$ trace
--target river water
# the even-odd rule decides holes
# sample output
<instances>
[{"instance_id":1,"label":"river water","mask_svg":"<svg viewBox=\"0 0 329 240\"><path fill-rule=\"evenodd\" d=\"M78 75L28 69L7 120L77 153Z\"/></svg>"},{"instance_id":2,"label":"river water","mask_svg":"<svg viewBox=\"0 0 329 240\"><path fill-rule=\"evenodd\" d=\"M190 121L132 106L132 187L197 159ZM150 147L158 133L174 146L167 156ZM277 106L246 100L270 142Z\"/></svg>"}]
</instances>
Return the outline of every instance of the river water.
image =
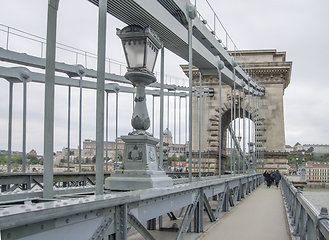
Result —
<instances>
[{"instance_id":1,"label":"river water","mask_svg":"<svg viewBox=\"0 0 329 240\"><path fill-rule=\"evenodd\" d=\"M326 207L329 211L329 189L327 188L305 188L304 186L303 192L304 196L314 205L320 210L322 207Z\"/></svg>"}]
</instances>

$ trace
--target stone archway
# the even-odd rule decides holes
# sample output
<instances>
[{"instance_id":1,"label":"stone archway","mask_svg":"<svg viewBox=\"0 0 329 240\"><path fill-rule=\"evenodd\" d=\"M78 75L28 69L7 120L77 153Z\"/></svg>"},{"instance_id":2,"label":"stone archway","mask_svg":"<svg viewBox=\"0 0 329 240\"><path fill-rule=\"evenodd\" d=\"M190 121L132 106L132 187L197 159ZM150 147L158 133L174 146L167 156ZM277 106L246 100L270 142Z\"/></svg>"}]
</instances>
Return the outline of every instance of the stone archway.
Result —
<instances>
[{"instance_id":1,"label":"stone archway","mask_svg":"<svg viewBox=\"0 0 329 240\"><path fill-rule=\"evenodd\" d=\"M251 109L251 119L255 125L255 146L257 150L263 152L262 159L265 163L264 168L272 170L279 168L281 172L285 173L288 171L287 158L287 153L285 153L285 137L283 107L283 97L285 88L289 85L291 72L292 63L285 60L286 54L283 52L276 52L276 50L256 50L252 51L248 51L230 52L237 60L252 75L259 85L265 87L265 95L258 102L258 107L253 107L253 102L250 103ZM201 139L201 151L207 151L211 153L212 158L208 166L215 174L218 174L218 134L219 130L218 121L220 115L222 119L222 173L226 158L225 150L226 148L226 130L229 123L227 123L227 116L231 111L231 102L230 97L231 87L222 83L222 102L221 111L219 111L219 83L218 79L208 76L202 76L202 87L214 89L214 96L206 98L202 103L202 112L203 118L210 120L202 122L202 136L198 135L198 127L199 111L192 111L193 125L192 148L195 152L199 147L199 139ZM195 68L193 70L193 87L199 87L200 83L199 70ZM198 109L199 103L199 99L193 98L193 109ZM183 71L188 75L188 66L182 66ZM247 104L246 111L250 108L248 98L245 104Z\"/></svg>"}]
</instances>

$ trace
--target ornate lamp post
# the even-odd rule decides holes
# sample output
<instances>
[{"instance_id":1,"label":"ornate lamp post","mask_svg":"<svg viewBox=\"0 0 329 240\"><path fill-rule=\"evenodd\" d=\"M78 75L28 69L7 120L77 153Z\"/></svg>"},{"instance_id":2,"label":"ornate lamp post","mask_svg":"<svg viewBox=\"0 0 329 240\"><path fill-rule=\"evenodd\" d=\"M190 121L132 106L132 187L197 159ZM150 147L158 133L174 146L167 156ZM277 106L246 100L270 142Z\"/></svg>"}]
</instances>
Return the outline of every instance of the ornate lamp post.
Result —
<instances>
[{"instance_id":1,"label":"ornate lamp post","mask_svg":"<svg viewBox=\"0 0 329 240\"><path fill-rule=\"evenodd\" d=\"M148 27L144 28L136 25L131 25L121 29L117 29L117 35L121 38L128 67L125 76L136 88L135 106L132 114L131 125L136 130L121 138L125 143L123 163L121 168L117 169L111 177L105 180L105 188L112 190L133 190L157 187L165 187L172 186L173 182L159 166L156 149L156 145L159 141L146 131L150 126L150 119L148 113L146 104L145 87L150 84L156 81L153 71L155 64L158 51L162 47L162 43L155 32Z\"/></svg>"},{"instance_id":2,"label":"ornate lamp post","mask_svg":"<svg viewBox=\"0 0 329 240\"><path fill-rule=\"evenodd\" d=\"M306 171L305 158L305 150L302 150L302 156L303 154L302 161L300 171L300 181L302 182L306 182L306 173L307 169Z\"/></svg>"}]
</instances>

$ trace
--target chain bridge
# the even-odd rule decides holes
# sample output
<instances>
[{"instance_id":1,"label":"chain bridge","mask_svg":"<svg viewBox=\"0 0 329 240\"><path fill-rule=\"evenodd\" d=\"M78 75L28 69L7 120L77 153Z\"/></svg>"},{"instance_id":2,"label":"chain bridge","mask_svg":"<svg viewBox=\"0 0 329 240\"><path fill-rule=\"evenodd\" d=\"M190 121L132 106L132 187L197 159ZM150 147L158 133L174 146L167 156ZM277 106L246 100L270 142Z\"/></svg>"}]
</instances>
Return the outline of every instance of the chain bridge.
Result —
<instances>
[{"instance_id":1,"label":"chain bridge","mask_svg":"<svg viewBox=\"0 0 329 240\"><path fill-rule=\"evenodd\" d=\"M287 171L284 131L283 94L290 81L292 62L286 61L285 53L272 50L240 51L224 28L226 43L217 36L216 32L198 12L195 4L187 0L161 0L155 1L133 0L116 1L110 0L88 0L90 6L98 6L98 48L96 56L71 47L76 56L93 57L97 62L97 69L88 68L79 63L73 64L57 61L56 49L69 47L56 42L57 14L61 9L59 0L49 0L47 14L47 38L43 39L4 25L0 29L6 36L6 45L0 47L0 79L8 82L8 159L5 171L0 173L0 223L1 239L212 239L220 236L224 239L262 239L272 234L276 239L318 239L329 239L328 209L317 209L305 199L300 190L295 188L284 175ZM44 86L44 103L43 170L38 173L29 171L26 148L27 139L26 132L29 121L26 116L27 99L26 90L33 83ZM66 152L59 163L67 165L67 172L54 172L55 106L56 97L54 89L59 87L67 88L69 94L67 140ZM112 61L105 56L108 13L128 25L117 31L117 36L121 39L127 63L127 71L124 75L111 71ZM96 98L95 141L89 140L82 143L81 128L83 104L82 90L94 91ZM71 157L70 138L71 88L79 89L79 148L74 165ZM189 65L181 65L182 70L188 78L187 84L170 83L164 69L165 54L164 48L187 61ZM12 137L13 119L13 88L21 82L23 86L23 96L22 139ZM119 94L133 95L132 132L118 137L118 110L127 111L127 102L118 104ZM9 37L22 35L27 39L40 43L42 47L41 56L15 51L9 48ZM263 183L263 171L280 169L283 178L281 189L266 189ZM82 145L93 145L94 151L93 172L83 172ZM22 141L22 165L13 172L12 157L12 141ZM113 149L108 149L108 129L109 117L114 119L116 136ZM279 229L271 229L261 216L268 210ZM115 95L115 111L108 113L108 94ZM153 74L156 57L160 57L160 73ZM265 196L270 197L268 204L276 206L269 210L264 201ZM174 116L173 129L169 129L170 116ZM155 137L155 126L159 127L159 139ZM148 117L148 108L152 108L152 116ZM111 150L113 154L112 162L108 161ZM146 104L146 98L153 100L152 104ZM170 99L174 101L174 107L170 108ZM155 104L154 98L159 98L159 104ZM75 164L78 171L71 172ZM214 19L220 20L214 11ZM154 113L159 109L159 117ZM152 133L147 132L152 125ZM180 140L185 136L185 144ZM230 43L234 49L229 50Z\"/></svg>"}]
</instances>

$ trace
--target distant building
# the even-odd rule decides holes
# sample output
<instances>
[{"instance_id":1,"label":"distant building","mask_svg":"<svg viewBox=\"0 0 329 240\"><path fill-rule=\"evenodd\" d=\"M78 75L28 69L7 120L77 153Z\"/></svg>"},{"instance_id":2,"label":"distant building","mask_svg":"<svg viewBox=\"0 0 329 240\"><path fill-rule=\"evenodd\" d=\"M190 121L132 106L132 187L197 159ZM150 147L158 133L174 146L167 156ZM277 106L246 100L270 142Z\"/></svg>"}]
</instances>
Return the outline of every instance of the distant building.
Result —
<instances>
[{"instance_id":1,"label":"distant building","mask_svg":"<svg viewBox=\"0 0 329 240\"><path fill-rule=\"evenodd\" d=\"M123 154L124 146L124 141L119 138L118 137L117 141L112 141L104 142L104 157L106 157L106 155L111 159L115 159L116 149L117 146L118 153L122 155ZM96 154L96 142L95 140L85 139L83 142L83 148L84 152L88 152L89 153L88 155L92 154L94 157ZM106 153L107 151L107 155Z\"/></svg>"},{"instance_id":2,"label":"distant building","mask_svg":"<svg viewBox=\"0 0 329 240\"><path fill-rule=\"evenodd\" d=\"M306 151L307 151L311 148L313 148L313 154L316 156L322 156L325 154L329 154L329 145L327 144L300 144L298 141L292 148L294 149L291 151L289 151L287 150L291 148L287 148L288 144L287 146L286 144L286 151L289 152Z\"/></svg>"},{"instance_id":3,"label":"distant building","mask_svg":"<svg viewBox=\"0 0 329 240\"><path fill-rule=\"evenodd\" d=\"M294 148L293 147L289 145L285 145L285 151L288 152L293 152L294 150Z\"/></svg>"},{"instance_id":4,"label":"distant building","mask_svg":"<svg viewBox=\"0 0 329 240\"><path fill-rule=\"evenodd\" d=\"M329 154L329 145L327 144L305 144L303 145L305 150L307 150L312 147L313 149L313 154L316 156L323 156L325 154Z\"/></svg>"},{"instance_id":5,"label":"distant building","mask_svg":"<svg viewBox=\"0 0 329 240\"><path fill-rule=\"evenodd\" d=\"M293 151L296 151L294 152L299 151L305 150L304 146L298 142L293 146Z\"/></svg>"},{"instance_id":6,"label":"distant building","mask_svg":"<svg viewBox=\"0 0 329 240\"><path fill-rule=\"evenodd\" d=\"M96 149L96 142L95 140L85 139L83 142L83 147L81 150L81 163L86 164L91 164L95 163ZM57 151L55 155L54 156L54 164L58 165L62 165L67 162L67 156L69 155L70 162L74 163L78 163L79 155L79 149L75 148L70 148L70 152L69 154L68 152L68 148L64 148L60 151ZM108 159L109 159L115 160L116 152L116 148L118 152L118 155L123 155L124 143L121 139L117 139L117 143L113 141L104 142L104 159L107 155Z\"/></svg>"},{"instance_id":7,"label":"distant building","mask_svg":"<svg viewBox=\"0 0 329 240\"><path fill-rule=\"evenodd\" d=\"M318 182L329 183L329 163L327 162L316 162L310 161L306 163L307 175L307 181L312 182Z\"/></svg>"},{"instance_id":8,"label":"distant building","mask_svg":"<svg viewBox=\"0 0 329 240\"><path fill-rule=\"evenodd\" d=\"M27 166L27 172L30 173L42 173L44 169L44 166L39 164L31 165L33 164Z\"/></svg>"},{"instance_id":9,"label":"distant building","mask_svg":"<svg viewBox=\"0 0 329 240\"><path fill-rule=\"evenodd\" d=\"M170 157L174 155L174 154L177 156L184 155L188 149L188 144L181 144L173 143L173 137L171 131L167 128L166 128L163 133L163 138L164 148L167 152L168 150L168 157Z\"/></svg>"}]
</instances>

